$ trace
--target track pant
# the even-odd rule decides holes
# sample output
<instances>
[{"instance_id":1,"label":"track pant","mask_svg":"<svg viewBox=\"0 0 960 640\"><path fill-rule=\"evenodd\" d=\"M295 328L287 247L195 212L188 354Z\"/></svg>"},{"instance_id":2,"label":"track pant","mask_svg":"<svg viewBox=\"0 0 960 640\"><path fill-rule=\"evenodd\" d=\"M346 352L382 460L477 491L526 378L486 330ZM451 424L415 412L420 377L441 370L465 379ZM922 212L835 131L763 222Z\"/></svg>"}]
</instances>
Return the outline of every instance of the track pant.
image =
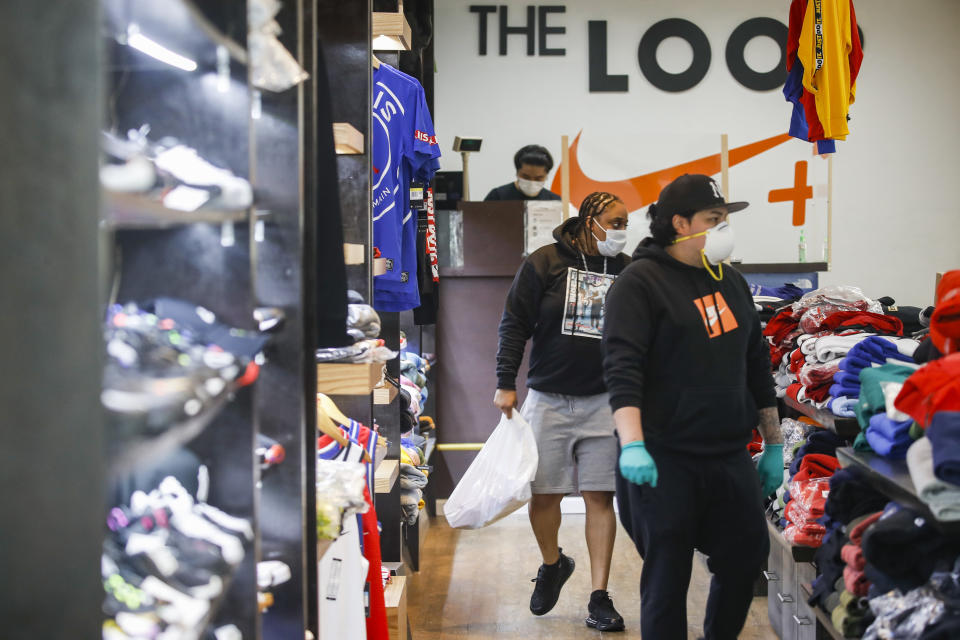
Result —
<instances>
[{"instance_id":1,"label":"track pant","mask_svg":"<svg viewBox=\"0 0 960 640\"><path fill-rule=\"evenodd\" d=\"M663 451L648 444L647 448L656 463L659 477L657 487L634 485L617 473L617 496L620 519L644 560L641 577L641 632L644 638L659 640L687 640L686 601L695 549L708 556L708 567L713 574L704 623L705 640L735 640L743 626L753 597L753 585L763 566L769 551L769 539L763 511L758 474L746 450L720 457L691 456Z\"/></svg>"}]
</instances>

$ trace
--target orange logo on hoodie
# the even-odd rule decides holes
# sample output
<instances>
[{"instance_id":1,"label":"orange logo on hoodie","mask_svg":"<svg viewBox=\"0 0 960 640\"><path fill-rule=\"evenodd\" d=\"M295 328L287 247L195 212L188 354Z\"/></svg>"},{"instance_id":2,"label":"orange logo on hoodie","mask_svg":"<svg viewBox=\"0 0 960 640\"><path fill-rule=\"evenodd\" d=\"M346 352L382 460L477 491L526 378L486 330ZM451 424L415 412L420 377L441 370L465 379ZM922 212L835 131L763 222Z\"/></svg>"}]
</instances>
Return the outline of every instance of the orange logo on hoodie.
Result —
<instances>
[{"instance_id":1,"label":"orange logo on hoodie","mask_svg":"<svg viewBox=\"0 0 960 640\"><path fill-rule=\"evenodd\" d=\"M738 328L737 320L720 292L702 297L693 301L700 313L708 334L711 339L732 331Z\"/></svg>"}]
</instances>

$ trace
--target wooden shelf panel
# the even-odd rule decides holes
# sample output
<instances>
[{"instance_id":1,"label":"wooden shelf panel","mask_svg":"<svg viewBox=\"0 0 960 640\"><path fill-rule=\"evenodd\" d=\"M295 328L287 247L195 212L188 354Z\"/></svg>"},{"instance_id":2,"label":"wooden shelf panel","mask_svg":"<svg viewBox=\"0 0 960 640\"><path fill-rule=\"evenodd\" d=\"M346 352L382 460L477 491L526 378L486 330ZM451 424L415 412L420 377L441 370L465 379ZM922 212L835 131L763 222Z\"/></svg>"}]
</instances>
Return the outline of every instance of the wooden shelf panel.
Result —
<instances>
[{"instance_id":1,"label":"wooden shelf panel","mask_svg":"<svg viewBox=\"0 0 960 640\"><path fill-rule=\"evenodd\" d=\"M400 575L394 575L391 582L384 588L384 596L386 608L395 608L399 606L405 595L406 587L406 576Z\"/></svg>"},{"instance_id":2,"label":"wooden shelf panel","mask_svg":"<svg viewBox=\"0 0 960 640\"><path fill-rule=\"evenodd\" d=\"M405 638L409 637L408 632L407 609L406 576L400 575L394 575L390 583L384 588L384 596L387 614L389 637L395 639Z\"/></svg>"},{"instance_id":3,"label":"wooden shelf panel","mask_svg":"<svg viewBox=\"0 0 960 640\"><path fill-rule=\"evenodd\" d=\"M399 390L391 384L387 383L385 386L376 388L373 391L373 401L375 405L389 405L394 401L399 393Z\"/></svg>"},{"instance_id":4,"label":"wooden shelf panel","mask_svg":"<svg viewBox=\"0 0 960 640\"><path fill-rule=\"evenodd\" d=\"M380 381L384 365L383 363L317 363L317 392L329 395L369 395Z\"/></svg>"},{"instance_id":5,"label":"wooden shelf panel","mask_svg":"<svg viewBox=\"0 0 960 640\"><path fill-rule=\"evenodd\" d=\"M366 256L366 248L364 244L348 243L344 243L344 261L346 265L361 265L365 264Z\"/></svg>"},{"instance_id":6,"label":"wooden shelf panel","mask_svg":"<svg viewBox=\"0 0 960 640\"><path fill-rule=\"evenodd\" d=\"M399 12L372 12L372 34L374 41L380 36L386 36L395 41L407 51L411 50L412 36L411 28L403 13ZM374 42L374 50L394 50L397 46L381 48Z\"/></svg>"},{"instance_id":7,"label":"wooden shelf panel","mask_svg":"<svg viewBox=\"0 0 960 640\"><path fill-rule=\"evenodd\" d=\"M399 476L399 460L394 459L392 460L386 460L375 470L375 492L378 494L385 494L390 493Z\"/></svg>"},{"instance_id":8,"label":"wooden shelf panel","mask_svg":"<svg viewBox=\"0 0 960 640\"><path fill-rule=\"evenodd\" d=\"M336 154L341 155L362 155L364 152L364 138L363 134L350 124L343 122L335 122L333 125L333 133L334 137Z\"/></svg>"},{"instance_id":9,"label":"wooden shelf panel","mask_svg":"<svg viewBox=\"0 0 960 640\"><path fill-rule=\"evenodd\" d=\"M200 209L192 212L170 209L159 203L138 194L121 193L103 190L102 194L103 206L102 224L108 228L119 229L159 229L198 223L218 223L247 221L248 209L236 210Z\"/></svg>"}]
</instances>

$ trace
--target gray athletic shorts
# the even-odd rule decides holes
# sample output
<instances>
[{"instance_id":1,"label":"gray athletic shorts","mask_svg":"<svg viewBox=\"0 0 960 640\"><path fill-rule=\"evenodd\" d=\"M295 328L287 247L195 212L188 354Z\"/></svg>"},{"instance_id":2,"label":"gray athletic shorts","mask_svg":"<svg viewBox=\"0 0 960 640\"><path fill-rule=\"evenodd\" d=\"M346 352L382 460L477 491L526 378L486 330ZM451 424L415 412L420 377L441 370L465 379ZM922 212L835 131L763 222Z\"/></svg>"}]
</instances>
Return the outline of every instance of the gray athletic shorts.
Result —
<instances>
[{"instance_id":1,"label":"gray athletic shorts","mask_svg":"<svg viewBox=\"0 0 960 640\"><path fill-rule=\"evenodd\" d=\"M537 473L531 485L533 494L565 494L574 492L578 487L580 491L615 491L615 467L617 463L617 444L614 434L614 424L607 393L588 396L576 396L548 393L530 389L520 413L532 426L538 444L539 462Z\"/></svg>"}]
</instances>

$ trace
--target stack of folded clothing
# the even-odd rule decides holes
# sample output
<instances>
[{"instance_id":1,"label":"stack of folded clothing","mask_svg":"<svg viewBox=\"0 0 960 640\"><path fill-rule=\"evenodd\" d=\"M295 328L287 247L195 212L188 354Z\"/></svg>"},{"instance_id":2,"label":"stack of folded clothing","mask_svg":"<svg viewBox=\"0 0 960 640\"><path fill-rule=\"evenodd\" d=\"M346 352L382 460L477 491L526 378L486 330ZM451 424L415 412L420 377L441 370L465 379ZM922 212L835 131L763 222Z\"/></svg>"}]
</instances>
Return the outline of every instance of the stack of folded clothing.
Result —
<instances>
[{"instance_id":1,"label":"stack of folded clothing","mask_svg":"<svg viewBox=\"0 0 960 640\"><path fill-rule=\"evenodd\" d=\"M885 363L888 354L898 354L900 359L908 359L916 347L916 341L902 339L903 325L899 318L884 314L882 306L852 287L827 287L809 293L793 304L778 311L765 326L764 333L770 343L772 367L779 397L789 396L801 403L806 403L822 409L831 409L840 416L849 417L852 409L851 399L859 395L858 366L868 366L861 354L880 358L879 363ZM883 343L872 343L865 348L857 345L877 334L887 334L878 338ZM855 357L847 358L852 350Z\"/></svg>"},{"instance_id":2,"label":"stack of folded clothing","mask_svg":"<svg viewBox=\"0 0 960 640\"><path fill-rule=\"evenodd\" d=\"M406 463L401 463L399 479L400 483L400 499L402 518L406 525L412 525L416 523L424 503L422 496L422 491L428 481L426 473L417 467Z\"/></svg>"},{"instance_id":3,"label":"stack of folded clothing","mask_svg":"<svg viewBox=\"0 0 960 640\"><path fill-rule=\"evenodd\" d=\"M839 603L839 595L845 590L844 571L847 565L843 557L843 549L850 541L848 536L865 516L880 510L886 505L888 499L877 491L858 468L844 468L836 471L829 481L830 492L824 508L825 516L819 521L826 529L822 544L814 556L819 575L813 584L812 596L809 600L810 606L819 606L829 613L833 612Z\"/></svg>"},{"instance_id":4,"label":"stack of folded clothing","mask_svg":"<svg viewBox=\"0 0 960 640\"><path fill-rule=\"evenodd\" d=\"M879 519L883 512L879 511L872 514L853 520L847 527L848 531L849 543L842 547L841 556L846 564L843 574L844 578L845 590L856 597L866 597L871 583L864 573L866 563L861 546L862 538L866 529Z\"/></svg>"},{"instance_id":5,"label":"stack of folded clothing","mask_svg":"<svg viewBox=\"0 0 960 640\"><path fill-rule=\"evenodd\" d=\"M896 409L894 401L903 384L916 370L906 364L886 364L863 369L860 373L861 393L854 411L862 430L854 445L857 450L874 451L880 455L893 459L904 459L907 450L916 437L910 433L914 422L912 418Z\"/></svg>"},{"instance_id":6,"label":"stack of folded clothing","mask_svg":"<svg viewBox=\"0 0 960 640\"><path fill-rule=\"evenodd\" d=\"M829 492L829 479L839 467L839 462L835 456L828 453L817 453L818 450L831 450L831 445L827 440L835 435L825 431L818 431L811 435L806 445L798 450L791 469L793 475L788 487L788 493L784 495L785 505L784 514L785 518L783 536L792 544L819 548L827 529L818 520L825 514L825 505ZM836 444L832 444L832 452L836 451Z\"/></svg>"},{"instance_id":7,"label":"stack of folded clothing","mask_svg":"<svg viewBox=\"0 0 960 640\"><path fill-rule=\"evenodd\" d=\"M831 402L831 409L836 415L844 417L856 417L855 410L862 391L861 373L885 366L891 361L913 362L911 358L919 343L912 339L875 336L866 336L849 350L844 358L840 360L830 395L834 398Z\"/></svg>"},{"instance_id":8,"label":"stack of folded clothing","mask_svg":"<svg viewBox=\"0 0 960 640\"><path fill-rule=\"evenodd\" d=\"M923 437L910 446L907 455L907 462L911 478L919 498L926 503L935 517L942 521L960 521L960 485L953 469L960 460L956 459L958 441L951 447L938 448L935 453L931 438ZM942 420L950 416L960 417L960 413L940 413L933 419L937 427ZM935 461L938 457L941 464L939 475ZM956 424L954 428L960 427L960 420L955 420ZM933 424L928 431L935 429Z\"/></svg>"},{"instance_id":9,"label":"stack of folded clothing","mask_svg":"<svg viewBox=\"0 0 960 640\"><path fill-rule=\"evenodd\" d=\"M870 591L871 597L896 589L905 592L924 585L935 571L947 569L952 566L960 553L960 546L956 538L944 536L930 519L915 509L891 502L887 506L879 519L865 530L862 540L862 550L866 563L864 572L872 584Z\"/></svg>"},{"instance_id":10,"label":"stack of folded clothing","mask_svg":"<svg viewBox=\"0 0 960 640\"><path fill-rule=\"evenodd\" d=\"M861 638L874 619L867 598L855 595L845 589L839 593L836 606L831 609L831 620L834 626L845 638Z\"/></svg>"}]
</instances>

